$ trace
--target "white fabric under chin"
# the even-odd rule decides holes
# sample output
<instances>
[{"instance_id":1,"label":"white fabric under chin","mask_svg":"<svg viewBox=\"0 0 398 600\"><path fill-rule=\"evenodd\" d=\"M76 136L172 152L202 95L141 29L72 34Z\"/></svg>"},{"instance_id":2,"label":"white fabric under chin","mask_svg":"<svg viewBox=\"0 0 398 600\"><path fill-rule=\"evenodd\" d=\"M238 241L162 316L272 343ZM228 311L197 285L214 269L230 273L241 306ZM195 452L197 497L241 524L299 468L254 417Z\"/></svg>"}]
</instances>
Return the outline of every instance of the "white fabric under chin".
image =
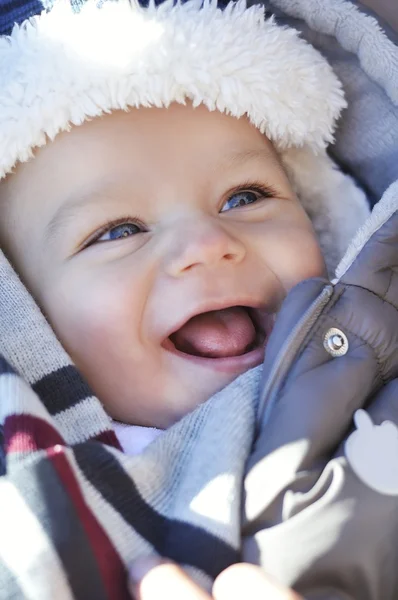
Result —
<instances>
[{"instance_id":1,"label":"white fabric under chin","mask_svg":"<svg viewBox=\"0 0 398 600\"><path fill-rule=\"evenodd\" d=\"M116 436L125 454L132 456L140 455L146 447L164 431L162 430L150 427L146 427L126 424L114 421L113 426Z\"/></svg>"}]
</instances>

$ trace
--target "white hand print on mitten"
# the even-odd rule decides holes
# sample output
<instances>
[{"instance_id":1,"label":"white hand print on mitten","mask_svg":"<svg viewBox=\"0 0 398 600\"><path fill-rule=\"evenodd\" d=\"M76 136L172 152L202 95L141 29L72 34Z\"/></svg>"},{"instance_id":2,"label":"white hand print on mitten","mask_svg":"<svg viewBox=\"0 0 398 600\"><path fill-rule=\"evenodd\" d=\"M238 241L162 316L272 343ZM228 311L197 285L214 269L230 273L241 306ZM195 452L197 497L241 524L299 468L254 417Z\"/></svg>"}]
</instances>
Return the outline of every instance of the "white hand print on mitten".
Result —
<instances>
[{"instance_id":1,"label":"white hand print on mitten","mask_svg":"<svg viewBox=\"0 0 398 600\"><path fill-rule=\"evenodd\" d=\"M382 494L389 495L398 495L398 427L390 421L385 421L380 425L374 425L371 418L367 412L361 409L354 414L354 421L357 429L347 439L345 446L345 455L351 467L357 476L369 487Z\"/></svg>"}]
</instances>

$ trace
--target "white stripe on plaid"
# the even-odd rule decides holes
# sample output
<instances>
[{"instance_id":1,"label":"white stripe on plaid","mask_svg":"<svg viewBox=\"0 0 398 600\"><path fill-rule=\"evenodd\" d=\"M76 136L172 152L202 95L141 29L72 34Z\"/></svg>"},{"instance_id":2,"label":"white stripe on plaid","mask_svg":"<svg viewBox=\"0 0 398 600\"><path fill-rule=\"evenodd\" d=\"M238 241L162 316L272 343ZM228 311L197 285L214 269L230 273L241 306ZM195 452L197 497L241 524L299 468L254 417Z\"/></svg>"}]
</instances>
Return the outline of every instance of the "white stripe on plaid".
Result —
<instances>
[{"instance_id":1,"label":"white stripe on plaid","mask_svg":"<svg viewBox=\"0 0 398 600\"><path fill-rule=\"evenodd\" d=\"M73 600L66 574L49 537L14 486L6 480L0 480L0 527L2 543L0 543L0 558L12 573L16 573L18 577L18 583L24 594L24 600L54 600L53 590L57 590L56 600ZM43 578L48 579L43 586Z\"/></svg>"},{"instance_id":2,"label":"white stripe on plaid","mask_svg":"<svg viewBox=\"0 0 398 600\"><path fill-rule=\"evenodd\" d=\"M79 467L77 463L72 450L67 450L66 455L73 470L82 492L87 503L93 513L113 544L124 564L128 567L133 560L141 556L153 555L154 551L153 546L141 536L128 524L114 507L106 501L99 491L89 482Z\"/></svg>"},{"instance_id":3,"label":"white stripe on plaid","mask_svg":"<svg viewBox=\"0 0 398 600\"><path fill-rule=\"evenodd\" d=\"M105 412L96 397L92 396L81 401L77 404L55 415L54 420L62 434L65 440L69 444L80 443L88 439L93 438L105 431L112 430L112 422L109 416ZM91 419L87 419L88 414L92 415Z\"/></svg>"},{"instance_id":4,"label":"white stripe on plaid","mask_svg":"<svg viewBox=\"0 0 398 600\"><path fill-rule=\"evenodd\" d=\"M16 373L1 373L0 380L0 422L2 425L8 416L19 415L28 415L36 417L46 422L50 425L62 435L61 431L57 427L54 422L53 418L48 412L45 407L29 385Z\"/></svg>"}]
</instances>

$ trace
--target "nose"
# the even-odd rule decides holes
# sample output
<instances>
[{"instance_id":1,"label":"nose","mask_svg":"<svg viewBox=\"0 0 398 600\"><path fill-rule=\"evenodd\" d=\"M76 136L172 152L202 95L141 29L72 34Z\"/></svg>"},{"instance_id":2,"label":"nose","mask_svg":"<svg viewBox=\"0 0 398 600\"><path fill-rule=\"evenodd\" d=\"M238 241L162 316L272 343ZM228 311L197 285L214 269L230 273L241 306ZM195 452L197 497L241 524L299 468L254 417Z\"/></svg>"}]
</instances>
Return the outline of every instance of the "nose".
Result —
<instances>
[{"instance_id":1,"label":"nose","mask_svg":"<svg viewBox=\"0 0 398 600\"><path fill-rule=\"evenodd\" d=\"M197 267L212 267L230 264L237 264L243 260L246 252L244 243L236 235L232 235L221 223L216 223L211 218L197 217L183 223L171 233L171 240L166 259L166 272L173 277L178 277Z\"/></svg>"}]
</instances>

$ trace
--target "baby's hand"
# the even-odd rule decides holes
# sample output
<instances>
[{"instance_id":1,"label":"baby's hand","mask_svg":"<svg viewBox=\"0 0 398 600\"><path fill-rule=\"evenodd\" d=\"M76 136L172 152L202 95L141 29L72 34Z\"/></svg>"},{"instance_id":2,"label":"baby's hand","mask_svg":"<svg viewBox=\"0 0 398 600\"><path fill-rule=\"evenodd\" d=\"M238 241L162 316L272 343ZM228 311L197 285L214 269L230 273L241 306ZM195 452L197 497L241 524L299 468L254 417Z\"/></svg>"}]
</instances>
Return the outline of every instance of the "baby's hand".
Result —
<instances>
[{"instance_id":1,"label":"baby's hand","mask_svg":"<svg viewBox=\"0 0 398 600\"><path fill-rule=\"evenodd\" d=\"M271 581L259 567L243 563L234 565L225 570L216 580L213 587L213 596L211 597L189 578L187 574L175 564L167 562L156 561L152 559L138 561L132 568L131 588L133 596L136 600L158 600L165 597L175 600L265 600L304 600L291 590L282 587Z\"/></svg>"}]
</instances>

